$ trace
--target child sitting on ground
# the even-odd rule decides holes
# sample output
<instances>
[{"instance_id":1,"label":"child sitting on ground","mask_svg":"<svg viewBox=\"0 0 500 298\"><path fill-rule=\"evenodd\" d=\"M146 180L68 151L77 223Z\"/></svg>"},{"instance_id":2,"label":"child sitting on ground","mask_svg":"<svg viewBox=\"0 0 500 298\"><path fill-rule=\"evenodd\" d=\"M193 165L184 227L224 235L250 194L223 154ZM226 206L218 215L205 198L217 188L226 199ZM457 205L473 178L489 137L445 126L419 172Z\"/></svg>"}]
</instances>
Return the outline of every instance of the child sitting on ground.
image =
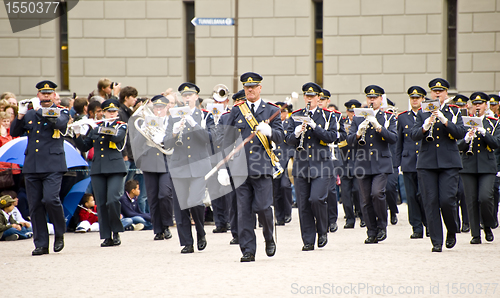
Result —
<instances>
[{"instance_id":1,"label":"child sitting on ground","mask_svg":"<svg viewBox=\"0 0 500 298\"><path fill-rule=\"evenodd\" d=\"M75 231L77 233L84 233L90 231L99 231L99 226L97 212L94 198L92 194L85 193L83 197L80 205L78 205L79 210L78 214L80 219L80 222Z\"/></svg>"},{"instance_id":2,"label":"child sitting on ground","mask_svg":"<svg viewBox=\"0 0 500 298\"><path fill-rule=\"evenodd\" d=\"M25 228L28 232L32 232L32 230L31 223L25 219L24 218L21 213L19 209L17 208L19 201L18 197L16 192L12 190L5 190L0 193L0 197L1 196L7 195L14 199L14 209L11 211L9 215L20 225Z\"/></svg>"},{"instance_id":3,"label":"child sitting on ground","mask_svg":"<svg viewBox=\"0 0 500 298\"><path fill-rule=\"evenodd\" d=\"M14 203L15 201L10 195L5 195L0 198L0 207L1 211L0 218L0 240L11 241L22 239L27 239L32 237L32 232L26 231L28 230L15 221L14 217L9 214L15 209Z\"/></svg>"}]
</instances>

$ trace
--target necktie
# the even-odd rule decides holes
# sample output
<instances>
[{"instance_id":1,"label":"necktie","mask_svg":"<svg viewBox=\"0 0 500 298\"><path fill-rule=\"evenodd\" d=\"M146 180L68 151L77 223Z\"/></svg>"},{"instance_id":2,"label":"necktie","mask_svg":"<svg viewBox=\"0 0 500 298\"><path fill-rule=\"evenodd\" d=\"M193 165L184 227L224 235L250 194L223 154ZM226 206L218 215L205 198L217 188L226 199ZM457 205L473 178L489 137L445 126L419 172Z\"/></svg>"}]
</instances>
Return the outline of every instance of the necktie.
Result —
<instances>
[{"instance_id":1,"label":"necktie","mask_svg":"<svg viewBox=\"0 0 500 298\"><path fill-rule=\"evenodd\" d=\"M251 106L251 110L252 114L255 114L255 104L252 103Z\"/></svg>"},{"instance_id":2,"label":"necktie","mask_svg":"<svg viewBox=\"0 0 500 298\"><path fill-rule=\"evenodd\" d=\"M310 110L309 112L309 117L312 118L313 116L313 114Z\"/></svg>"}]
</instances>

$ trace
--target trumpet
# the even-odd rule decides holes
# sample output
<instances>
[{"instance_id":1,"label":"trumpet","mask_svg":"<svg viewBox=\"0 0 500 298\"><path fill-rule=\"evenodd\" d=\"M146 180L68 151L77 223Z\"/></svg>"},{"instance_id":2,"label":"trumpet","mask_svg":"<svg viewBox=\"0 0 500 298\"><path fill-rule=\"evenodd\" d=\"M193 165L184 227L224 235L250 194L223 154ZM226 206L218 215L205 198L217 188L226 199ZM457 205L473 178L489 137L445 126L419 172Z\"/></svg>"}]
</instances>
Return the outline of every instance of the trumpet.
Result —
<instances>
[{"instance_id":1,"label":"trumpet","mask_svg":"<svg viewBox=\"0 0 500 298\"><path fill-rule=\"evenodd\" d=\"M365 141L366 133L366 129L363 134L359 140L358 139L358 143L361 147L362 146L366 145L366 139ZM373 103L371 103L370 106L371 109L373 109Z\"/></svg>"},{"instance_id":2,"label":"trumpet","mask_svg":"<svg viewBox=\"0 0 500 298\"><path fill-rule=\"evenodd\" d=\"M223 102L227 99L229 95L229 91L228 87L222 84L219 84L215 86L213 92L213 99L218 102Z\"/></svg>"},{"instance_id":3,"label":"trumpet","mask_svg":"<svg viewBox=\"0 0 500 298\"><path fill-rule=\"evenodd\" d=\"M470 142L468 152L467 150L466 155L470 156L474 155L473 148L473 144L475 136L475 134L474 133L474 137L473 140L472 138ZM475 115L475 117L479 117L479 109L477 109ZM472 128L468 131L470 132L471 130L475 130L475 128Z\"/></svg>"},{"instance_id":4,"label":"trumpet","mask_svg":"<svg viewBox=\"0 0 500 298\"><path fill-rule=\"evenodd\" d=\"M301 138L300 139L299 144L296 149L299 152L304 150L303 144L305 136L305 127L306 123L304 122L305 123L301 124L304 128L304 129L301 134ZM310 106L310 102L308 102L305 109L306 116L309 117Z\"/></svg>"}]
</instances>

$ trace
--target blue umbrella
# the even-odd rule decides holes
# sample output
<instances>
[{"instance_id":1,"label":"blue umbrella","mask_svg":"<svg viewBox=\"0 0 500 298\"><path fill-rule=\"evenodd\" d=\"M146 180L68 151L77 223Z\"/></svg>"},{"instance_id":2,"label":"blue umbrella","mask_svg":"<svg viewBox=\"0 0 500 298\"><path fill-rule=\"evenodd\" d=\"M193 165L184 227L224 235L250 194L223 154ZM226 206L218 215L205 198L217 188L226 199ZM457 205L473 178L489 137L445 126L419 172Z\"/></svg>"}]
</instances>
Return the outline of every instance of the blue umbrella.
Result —
<instances>
[{"instance_id":1,"label":"blue umbrella","mask_svg":"<svg viewBox=\"0 0 500 298\"><path fill-rule=\"evenodd\" d=\"M12 140L0 147L0 161L14 163L23 166L25 157L24 153L26 149L27 145L27 137L23 136ZM88 166L88 163L84 160L80 154L70 143L65 140L64 143L64 148L67 167L69 168L81 166Z\"/></svg>"},{"instance_id":2,"label":"blue umbrella","mask_svg":"<svg viewBox=\"0 0 500 298\"><path fill-rule=\"evenodd\" d=\"M69 222L76 210L78 205L86 191L87 188L92 178L86 178L73 185L73 186L66 196L63 201L64 217L65 215L66 226L68 226Z\"/></svg>"}]
</instances>

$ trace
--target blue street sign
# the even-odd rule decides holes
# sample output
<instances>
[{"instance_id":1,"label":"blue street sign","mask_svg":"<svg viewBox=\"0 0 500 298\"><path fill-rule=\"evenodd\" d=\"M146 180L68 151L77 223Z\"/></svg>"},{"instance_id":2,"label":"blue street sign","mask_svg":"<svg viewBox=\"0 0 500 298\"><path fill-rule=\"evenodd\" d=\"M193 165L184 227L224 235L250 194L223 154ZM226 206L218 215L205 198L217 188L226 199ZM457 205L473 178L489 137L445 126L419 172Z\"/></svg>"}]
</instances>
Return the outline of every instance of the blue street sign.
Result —
<instances>
[{"instance_id":1,"label":"blue street sign","mask_svg":"<svg viewBox=\"0 0 500 298\"><path fill-rule=\"evenodd\" d=\"M191 20L191 23L195 26L199 26L197 25L204 26L230 26L234 25L234 19L232 18L198 18L196 17Z\"/></svg>"}]
</instances>

